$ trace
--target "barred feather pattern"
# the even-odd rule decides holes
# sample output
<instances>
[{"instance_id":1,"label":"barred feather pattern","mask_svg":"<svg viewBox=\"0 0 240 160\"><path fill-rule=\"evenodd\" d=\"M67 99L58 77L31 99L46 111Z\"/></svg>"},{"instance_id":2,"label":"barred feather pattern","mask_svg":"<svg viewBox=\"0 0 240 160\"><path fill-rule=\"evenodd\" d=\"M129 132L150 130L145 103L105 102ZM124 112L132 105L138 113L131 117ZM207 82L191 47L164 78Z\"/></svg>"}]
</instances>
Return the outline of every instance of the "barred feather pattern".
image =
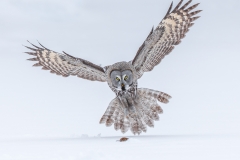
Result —
<instances>
[{"instance_id":1,"label":"barred feather pattern","mask_svg":"<svg viewBox=\"0 0 240 160\"><path fill-rule=\"evenodd\" d=\"M189 30L190 27L195 23L191 23L200 17L193 17L197 14L202 11L200 10L190 12L199 5L199 3L186 8L191 2L193 0L190 0L180 8L181 4L182 4L183 0L181 0L175 8L171 11L173 3L170 6L168 11L166 15L156 28L156 30L152 29L148 36L144 42L140 47L135 57L132 62L133 65L137 71L138 79L142 76L144 72L149 72L157 65L161 62L161 60L173 50L175 45L178 45L181 41L181 39L185 37L185 35Z\"/></svg>"},{"instance_id":2,"label":"barred feather pattern","mask_svg":"<svg viewBox=\"0 0 240 160\"><path fill-rule=\"evenodd\" d=\"M127 132L130 126L130 124L128 120L127 120L125 115L124 114L124 109L119 99L116 96L110 103L107 109L104 114L100 120L99 124L103 124L105 123L107 127L111 126L113 123L114 125L115 130L121 130L122 134L123 133Z\"/></svg>"},{"instance_id":3,"label":"barred feather pattern","mask_svg":"<svg viewBox=\"0 0 240 160\"><path fill-rule=\"evenodd\" d=\"M114 124L115 131L116 130L121 130L122 133L125 133L130 129L133 134L140 134L147 131L147 126L150 127L154 127L154 121L158 121L159 119L159 114L163 113L163 112L162 108L158 105L157 101L164 103L168 103L171 96L163 92L157 91L151 89L143 88L138 88L137 91L137 97L135 100L134 108L128 112L125 112L125 108L118 97L117 97L111 101L107 109L102 117L100 121L100 125L105 123L108 127Z\"/></svg>"},{"instance_id":4,"label":"barred feather pattern","mask_svg":"<svg viewBox=\"0 0 240 160\"><path fill-rule=\"evenodd\" d=\"M37 61L38 62L32 66L42 66L43 71L44 70L50 70L50 73L53 73L58 75L62 75L63 77L67 77L71 75L73 76L77 76L81 78L86 79L93 81L98 81L105 82L106 80L106 75L102 67L101 67L83 59L74 57L64 52L65 53L58 53L54 51L50 50L43 46L39 43L41 47L35 45L29 42L34 48L33 48L26 46L29 49L33 51L31 52L24 52L35 57L27 60L33 61Z\"/></svg>"}]
</instances>

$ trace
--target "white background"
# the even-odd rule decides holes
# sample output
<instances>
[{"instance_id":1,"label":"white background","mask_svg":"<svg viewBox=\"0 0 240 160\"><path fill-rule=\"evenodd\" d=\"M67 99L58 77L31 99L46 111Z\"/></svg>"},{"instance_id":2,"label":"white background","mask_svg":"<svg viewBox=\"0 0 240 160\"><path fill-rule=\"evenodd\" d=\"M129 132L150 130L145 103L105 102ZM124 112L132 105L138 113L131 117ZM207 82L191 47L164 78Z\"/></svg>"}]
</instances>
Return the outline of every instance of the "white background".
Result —
<instances>
[{"instance_id":1,"label":"white background","mask_svg":"<svg viewBox=\"0 0 240 160\"><path fill-rule=\"evenodd\" d=\"M83 134L93 137L101 133L102 136L111 138L96 141L97 146L105 145L105 141L116 145L114 136L123 136L120 131L116 131L111 127L106 127L98 122L110 102L115 96L106 83L89 81L75 77L64 78L54 75L35 67L30 67L35 63L25 60L32 57L23 53L29 50L22 45L29 45L26 39L37 45L37 40L48 48L59 52L64 51L74 56L82 58L103 66L122 61L128 61L132 60L140 46L150 31L152 26L157 26L166 13L171 1L165 0L134 0L130 1L124 0L119 1L105 0L98 1L90 0L71 0L67 1L61 0L2 0L0 7L0 59L0 138L0 159L33 159L34 155L41 155L41 150L25 154L20 150L24 145L29 147L28 143L44 148L43 141L24 142L28 139L48 139L61 140L61 145L46 140L46 146L58 146L55 151L62 152L66 151L66 155L60 157L64 159L71 158L100 159L102 153L102 159L107 159L104 149L99 152L100 156L91 157L91 151L84 156L69 152L63 148L67 145L77 153L76 147L85 148L80 144L87 144L87 149L91 150L90 141L94 142L94 138L83 142L79 138ZM166 92L173 97L168 105L161 105L164 111L154 128L148 128L147 132L129 142L130 150L136 147L141 148L141 144L154 144L155 140L143 136L156 135L157 144L152 146L156 148L171 148L171 144L165 146L159 144L178 141L175 147L174 153L168 156L167 151L158 156L165 155L166 159L171 159L173 154L178 158L186 156L185 151L178 155L176 146L182 149L181 143L191 139L186 145L189 149L201 154L201 147L207 150L207 146L213 146L210 150L224 145L228 150L227 155L233 159L240 156L235 149L240 147L239 139L240 131L240 103L239 99L240 81L240 56L239 52L240 20L240 1L234 0L225 1L211 0L194 0L192 4L200 2L198 9L204 10L199 14L201 18L195 21L195 24L183 40L152 72L146 73L138 82L140 87L149 88ZM224 148L203 155L203 158L214 158L209 155L220 155L224 153ZM60 159L49 151L49 156L45 155L45 159L50 157ZM12 150L13 146L18 146L19 153ZM127 132L124 136L132 136L132 132ZM191 158L198 158L197 154L193 154ZM123 153L127 152L127 148L122 148ZM174 0L174 7L179 1ZM198 145L200 141L207 142ZM147 153L153 153L148 148ZM225 159L223 155L217 158ZM142 149L135 153L142 153ZM225 144L230 144L227 148Z\"/></svg>"}]
</instances>

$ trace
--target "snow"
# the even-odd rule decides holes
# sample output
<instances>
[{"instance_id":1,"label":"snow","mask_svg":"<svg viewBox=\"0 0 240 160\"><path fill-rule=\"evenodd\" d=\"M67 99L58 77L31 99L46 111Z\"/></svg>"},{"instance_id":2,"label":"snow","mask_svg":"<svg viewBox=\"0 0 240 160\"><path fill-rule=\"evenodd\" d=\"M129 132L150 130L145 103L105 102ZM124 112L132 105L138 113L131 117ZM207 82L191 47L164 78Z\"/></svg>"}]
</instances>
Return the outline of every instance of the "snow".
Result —
<instances>
[{"instance_id":1,"label":"snow","mask_svg":"<svg viewBox=\"0 0 240 160\"><path fill-rule=\"evenodd\" d=\"M129 160L133 159L142 160L160 160L158 159L167 160L217 160L240 160L240 135L205 135L175 135L143 136L128 136L129 140L125 142L117 142L122 137L89 137L86 135L79 138L56 137L48 138L13 138L0 140L0 160L49 160L114 160Z\"/></svg>"}]
</instances>

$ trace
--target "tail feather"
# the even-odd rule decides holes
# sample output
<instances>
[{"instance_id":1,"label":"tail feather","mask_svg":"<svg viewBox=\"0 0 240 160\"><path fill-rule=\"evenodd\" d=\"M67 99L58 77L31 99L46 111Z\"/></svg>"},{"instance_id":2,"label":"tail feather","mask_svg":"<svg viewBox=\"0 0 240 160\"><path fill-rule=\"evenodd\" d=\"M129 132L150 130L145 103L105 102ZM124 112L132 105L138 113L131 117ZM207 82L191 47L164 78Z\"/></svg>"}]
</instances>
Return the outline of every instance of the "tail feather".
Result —
<instances>
[{"instance_id":1,"label":"tail feather","mask_svg":"<svg viewBox=\"0 0 240 160\"><path fill-rule=\"evenodd\" d=\"M146 115L143 117L144 122L150 127L154 127L154 123L153 119L152 119Z\"/></svg>"},{"instance_id":2,"label":"tail feather","mask_svg":"<svg viewBox=\"0 0 240 160\"><path fill-rule=\"evenodd\" d=\"M160 102L164 103L168 103L169 101L167 98L163 97L159 97L156 99Z\"/></svg>"},{"instance_id":3,"label":"tail feather","mask_svg":"<svg viewBox=\"0 0 240 160\"><path fill-rule=\"evenodd\" d=\"M118 107L116 110L115 119L114 126L115 130L119 130L121 127L121 123L122 125L121 120L122 115L121 115Z\"/></svg>"},{"instance_id":4,"label":"tail feather","mask_svg":"<svg viewBox=\"0 0 240 160\"><path fill-rule=\"evenodd\" d=\"M108 127L111 126L114 122L114 113L117 112L116 109L118 110L117 107L118 109L117 102L117 98L116 98L112 100L109 105L107 109L102 117L103 118L101 118L99 123L101 124L105 123L107 127L108 125Z\"/></svg>"},{"instance_id":5,"label":"tail feather","mask_svg":"<svg viewBox=\"0 0 240 160\"><path fill-rule=\"evenodd\" d=\"M142 130L142 123L137 119L133 118L133 120L132 118L130 122L131 126L131 129L130 129L134 135L136 134L140 135L138 134L141 134Z\"/></svg>"},{"instance_id":6,"label":"tail feather","mask_svg":"<svg viewBox=\"0 0 240 160\"><path fill-rule=\"evenodd\" d=\"M120 101L117 97L111 101L107 109L102 117L100 121L100 123L105 123L107 127L108 126L114 125L115 130L121 130L122 133L125 133L130 129L133 134L140 134L147 131L147 126L150 127L154 127L154 121L158 121L159 119L159 114L163 113L163 112L162 108L158 105L157 101L164 103L168 103L171 96L163 92L153 90L144 88L138 88L137 93L137 97L135 100L135 105L130 107L134 107L130 111L130 108L126 109L130 112L125 112L126 110Z\"/></svg>"},{"instance_id":7,"label":"tail feather","mask_svg":"<svg viewBox=\"0 0 240 160\"><path fill-rule=\"evenodd\" d=\"M156 121L159 121L159 116L157 112L152 112L152 119Z\"/></svg>"},{"instance_id":8,"label":"tail feather","mask_svg":"<svg viewBox=\"0 0 240 160\"><path fill-rule=\"evenodd\" d=\"M130 123L129 122L125 117L121 127L121 132L124 133L125 133L129 130L130 126Z\"/></svg>"},{"instance_id":9,"label":"tail feather","mask_svg":"<svg viewBox=\"0 0 240 160\"><path fill-rule=\"evenodd\" d=\"M121 129L122 134L123 133L126 133L129 129L130 128L130 124L129 122L125 117L123 113L120 109L120 108L116 109L115 112L117 114L114 114L115 119L113 120L115 120L114 125L115 130L117 130Z\"/></svg>"},{"instance_id":10,"label":"tail feather","mask_svg":"<svg viewBox=\"0 0 240 160\"><path fill-rule=\"evenodd\" d=\"M159 114L162 114L163 112L162 108L158 105L156 105L151 109L153 110Z\"/></svg>"},{"instance_id":11,"label":"tail feather","mask_svg":"<svg viewBox=\"0 0 240 160\"><path fill-rule=\"evenodd\" d=\"M147 132L147 127L144 121L142 121L142 125L141 128L143 132Z\"/></svg>"},{"instance_id":12,"label":"tail feather","mask_svg":"<svg viewBox=\"0 0 240 160\"><path fill-rule=\"evenodd\" d=\"M114 126L114 128L116 131L120 129L121 125L120 127L120 121L115 121Z\"/></svg>"},{"instance_id":13,"label":"tail feather","mask_svg":"<svg viewBox=\"0 0 240 160\"><path fill-rule=\"evenodd\" d=\"M150 89L143 88L139 88L138 91L143 95L141 96L151 99L155 99L156 101L156 99L160 102L164 103L168 103L170 101L167 99L171 99L171 96L163 92L158 91Z\"/></svg>"},{"instance_id":14,"label":"tail feather","mask_svg":"<svg viewBox=\"0 0 240 160\"><path fill-rule=\"evenodd\" d=\"M108 118L106 122L106 126L108 127L112 125L114 122L114 120L110 118Z\"/></svg>"}]
</instances>

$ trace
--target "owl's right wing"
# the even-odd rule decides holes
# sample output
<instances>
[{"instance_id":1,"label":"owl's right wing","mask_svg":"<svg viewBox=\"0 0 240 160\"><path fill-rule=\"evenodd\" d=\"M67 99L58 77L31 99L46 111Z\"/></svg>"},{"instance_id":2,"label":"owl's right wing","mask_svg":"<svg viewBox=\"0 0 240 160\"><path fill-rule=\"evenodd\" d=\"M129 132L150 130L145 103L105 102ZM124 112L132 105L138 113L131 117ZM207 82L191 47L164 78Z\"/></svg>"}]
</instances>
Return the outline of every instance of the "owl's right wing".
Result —
<instances>
[{"instance_id":1,"label":"owl's right wing","mask_svg":"<svg viewBox=\"0 0 240 160\"><path fill-rule=\"evenodd\" d=\"M25 46L29 49L33 51L31 52L24 52L26 53L35 56L34 58L31 58L27 60L33 61L37 61L38 62L32 66L43 66L42 69L45 70L50 70L51 73L56 73L54 74L65 76L63 77L68 77L69 75L76 76L77 76L81 78L86 79L93 81L98 81L105 82L106 80L106 76L104 71L102 67L94 64L86 60L79 58L74 57L64 52L62 53L58 53L54 51L48 49L43 46L39 43L41 47L34 45L29 42L30 44L34 46L34 48L29 47Z\"/></svg>"},{"instance_id":2,"label":"owl's right wing","mask_svg":"<svg viewBox=\"0 0 240 160\"><path fill-rule=\"evenodd\" d=\"M173 50L174 46L180 44L181 40L189 30L189 28L195 23L191 23L195 20L200 17L192 17L201 11L200 10L189 12L198 6L198 4L193 5L188 8L186 8L191 2L193 0L190 0L180 8L179 8L183 1L181 0L175 8L171 11L172 7L172 3L167 13L163 19L156 28L154 31L153 28L147 38L140 47L135 57L132 62L132 63L135 68L137 72L137 77L140 78L144 72L148 72L152 70L155 66L159 64L163 58Z\"/></svg>"}]
</instances>

